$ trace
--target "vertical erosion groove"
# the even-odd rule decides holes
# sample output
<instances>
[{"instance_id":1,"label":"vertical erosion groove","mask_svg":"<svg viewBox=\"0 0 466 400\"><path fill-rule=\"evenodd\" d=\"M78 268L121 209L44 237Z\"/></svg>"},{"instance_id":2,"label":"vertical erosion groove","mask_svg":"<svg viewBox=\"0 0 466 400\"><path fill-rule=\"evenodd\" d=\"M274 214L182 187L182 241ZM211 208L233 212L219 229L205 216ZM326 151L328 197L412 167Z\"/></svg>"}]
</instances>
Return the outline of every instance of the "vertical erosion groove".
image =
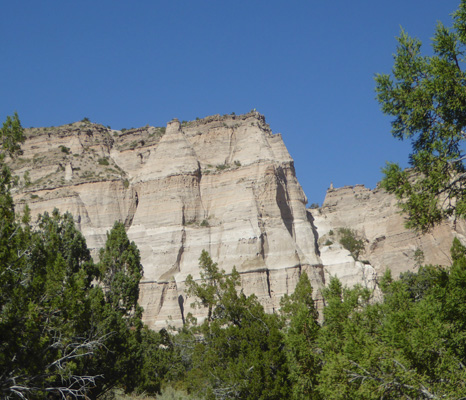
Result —
<instances>
[{"instance_id":1,"label":"vertical erosion groove","mask_svg":"<svg viewBox=\"0 0 466 400\"><path fill-rule=\"evenodd\" d=\"M266 276L267 286L268 294L270 298L272 297L271 292L270 276L270 272L267 268L266 270Z\"/></svg>"},{"instance_id":2,"label":"vertical erosion groove","mask_svg":"<svg viewBox=\"0 0 466 400\"><path fill-rule=\"evenodd\" d=\"M314 244L315 254L320 257L320 251L318 243L319 235L316 227L314 224L314 217L313 217L311 212L307 210L306 211L306 215L309 223L310 223L314 238Z\"/></svg>"},{"instance_id":3,"label":"vertical erosion groove","mask_svg":"<svg viewBox=\"0 0 466 400\"><path fill-rule=\"evenodd\" d=\"M183 227L182 231L181 244L178 251L177 258L175 264L175 269L178 273L180 270L181 262L184 251L186 240L186 231Z\"/></svg>"},{"instance_id":4,"label":"vertical erosion groove","mask_svg":"<svg viewBox=\"0 0 466 400\"><path fill-rule=\"evenodd\" d=\"M131 227L137 208L139 203L138 194L136 191L133 191L134 195L132 196L130 205L129 207L127 216L124 222L125 228L127 230Z\"/></svg>"},{"instance_id":5,"label":"vertical erosion groove","mask_svg":"<svg viewBox=\"0 0 466 400\"><path fill-rule=\"evenodd\" d=\"M166 294L168 287L169 284L165 282L161 284L163 285L163 286L159 304L156 314L157 315L159 314L163 306L166 295Z\"/></svg>"},{"instance_id":6,"label":"vertical erosion groove","mask_svg":"<svg viewBox=\"0 0 466 400\"><path fill-rule=\"evenodd\" d=\"M282 168L278 168L275 170L276 174L276 203L279 208L282 220L291 237L295 238L294 237L293 227L294 219L292 211L289 202L289 197L286 188L286 177L284 173Z\"/></svg>"}]
</instances>

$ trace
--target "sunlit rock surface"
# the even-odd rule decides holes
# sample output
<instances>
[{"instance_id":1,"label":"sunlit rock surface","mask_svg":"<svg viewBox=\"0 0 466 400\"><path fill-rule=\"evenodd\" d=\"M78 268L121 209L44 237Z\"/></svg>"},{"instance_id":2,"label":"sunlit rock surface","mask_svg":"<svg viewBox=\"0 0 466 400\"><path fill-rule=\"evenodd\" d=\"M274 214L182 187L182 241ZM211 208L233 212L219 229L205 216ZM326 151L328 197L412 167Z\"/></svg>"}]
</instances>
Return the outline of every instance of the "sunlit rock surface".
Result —
<instances>
[{"instance_id":1,"label":"sunlit rock surface","mask_svg":"<svg viewBox=\"0 0 466 400\"><path fill-rule=\"evenodd\" d=\"M145 310L144 321L152 327L162 327L170 317L178 325L189 311L202 318L203 310L190 310L192 299L185 299L184 283L188 273L199 279L198 259L203 249L207 250L220 267L229 273L234 265L241 274L243 291L248 294L254 293L269 311L278 309L281 295L292 292L303 269L308 272L317 290L324 285L324 275L314 236L311 214L306 210L307 200L296 178L292 160L279 134L273 134L261 114L253 112L242 116L214 116L184 124L174 119L164 128L147 127L125 131L114 131L99 125L82 122L56 128L35 128L27 131L28 139L23 147L24 155L12 165L24 186L14 195L18 205L28 202L33 215L58 208L63 212L70 211L94 252L105 244L106 234L116 220L125 221L129 238L135 241L141 253L144 270L140 301Z\"/></svg>"},{"instance_id":2,"label":"sunlit rock surface","mask_svg":"<svg viewBox=\"0 0 466 400\"><path fill-rule=\"evenodd\" d=\"M130 239L135 241L141 253L144 275L141 285L140 303L144 308L144 321L154 330L170 324L181 325L189 311L202 320L206 310L190 309L194 299L185 298L185 281L188 273L199 279L198 260L202 250L207 250L215 262L228 273L235 266L241 275L242 290L248 295L254 293L269 312L279 309L280 297L293 292L300 275L305 270L311 278L318 306L322 307L320 289L335 275L347 286L361 284L374 290L374 299L378 298L377 279L389 266L397 277L401 271L414 270L421 254L426 263L450 264L449 250L454 235L465 243L465 223L446 223L429 234L421 236L405 229L394 198L381 190L370 190L360 185L329 190L321 209L306 210L307 199L296 178L293 162L279 134L273 134L262 115L252 112L244 115L213 116L190 122L170 121L166 127L145 127L120 131L84 121L58 127L27 129L22 156L9 162L20 183L13 193L19 212L27 202L33 216L56 208L73 213L77 227L82 231L95 258L105 242L107 233L116 220L124 222ZM343 227L353 229L364 242L365 250L356 261L339 242L336 232Z\"/></svg>"}]
</instances>

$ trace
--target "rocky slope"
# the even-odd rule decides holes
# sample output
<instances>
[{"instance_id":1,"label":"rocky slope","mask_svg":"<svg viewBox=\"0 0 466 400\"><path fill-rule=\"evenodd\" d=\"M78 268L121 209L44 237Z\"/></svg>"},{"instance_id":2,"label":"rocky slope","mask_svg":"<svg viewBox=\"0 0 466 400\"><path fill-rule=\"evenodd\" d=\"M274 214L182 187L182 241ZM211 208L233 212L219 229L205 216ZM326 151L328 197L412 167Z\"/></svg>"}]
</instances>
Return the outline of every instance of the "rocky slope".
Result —
<instances>
[{"instance_id":1,"label":"rocky slope","mask_svg":"<svg viewBox=\"0 0 466 400\"><path fill-rule=\"evenodd\" d=\"M454 237L458 237L462 243L466 243L466 224L464 220L453 221L447 221L426 234L418 234L404 227L405 220L398 207L396 198L379 188L372 190L360 185L328 189L322 208L311 210L318 235L318 240L321 257L327 273L339 275L351 274L350 270L343 267L338 255L342 248L334 243L338 241L338 230L345 227L353 229L357 237L363 241L365 249L360 258L372 266L378 276L382 275L387 268L391 269L394 277L398 277L400 273L410 270L415 270L421 264L451 265L450 249Z\"/></svg>"},{"instance_id":2,"label":"rocky slope","mask_svg":"<svg viewBox=\"0 0 466 400\"><path fill-rule=\"evenodd\" d=\"M154 328L164 327L169 319L180 325L190 310L199 317L204 316L203 310L192 310L184 292L186 275L190 274L199 279L198 258L204 248L227 273L235 266L241 275L243 289L247 295L254 292L268 311L277 310L282 295L293 291L301 272L307 271L314 285L316 298L319 302L319 291L334 274L349 286L358 282L375 289L377 274L389 266L397 272L414 267L413 254L422 250L426 261L448 263L448 250L454 233L451 224L441 227L430 236L418 237L404 229L393 198L380 191L371 191L360 186L329 190L323 207L318 210L306 210L307 200L296 178L293 163L280 134L273 134L262 115L252 112L244 115L213 116L190 122L170 121L166 128L147 127L118 131L85 121L59 127L27 129L22 157L10 162L21 183L14 195L19 210L27 202L33 216L55 208L72 213L78 227L86 237L88 245L96 256L115 220L124 221L130 239L135 241L141 253L144 270L140 299L146 324ZM339 227L354 228L365 244L364 262L357 261L338 242ZM465 229L457 227L461 235Z\"/></svg>"}]
</instances>

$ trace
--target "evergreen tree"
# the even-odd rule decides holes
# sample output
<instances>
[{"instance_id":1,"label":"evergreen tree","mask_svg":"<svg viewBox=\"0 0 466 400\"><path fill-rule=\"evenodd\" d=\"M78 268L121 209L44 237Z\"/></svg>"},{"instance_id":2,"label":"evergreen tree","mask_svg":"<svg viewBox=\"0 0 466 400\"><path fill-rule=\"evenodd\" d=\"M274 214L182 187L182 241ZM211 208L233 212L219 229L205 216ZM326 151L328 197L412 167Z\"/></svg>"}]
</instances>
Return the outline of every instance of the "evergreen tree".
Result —
<instances>
[{"instance_id":1,"label":"evergreen tree","mask_svg":"<svg viewBox=\"0 0 466 400\"><path fill-rule=\"evenodd\" d=\"M139 295L139 282L142 277L143 269L140 259L139 251L134 242L130 242L126 233L124 224L116 221L112 229L108 234L105 248L101 249L99 266L100 278L104 285L107 302L116 310L122 313L126 316L136 315L140 317L142 311L137 303Z\"/></svg>"},{"instance_id":2,"label":"evergreen tree","mask_svg":"<svg viewBox=\"0 0 466 400\"><path fill-rule=\"evenodd\" d=\"M320 359L316 342L319 334L320 327L317 321L318 315L312 296L312 287L307 274L304 271L301 275L297 285L293 294L284 296L281 301L281 310L289 324L286 330L285 339L288 351L290 371L290 378L293 384L293 399L318 399L319 395L316 389L318 383L317 379L320 368Z\"/></svg>"},{"instance_id":3,"label":"evergreen tree","mask_svg":"<svg viewBox=\"0 0 466 400\"><path fill-rule=\"evenodd\" d=\"M325 399L346 399L351 398L374 399L408 399L463 398L466 394L465 348L464 303L464 290L460 290L466 283L465 267L456 261L445 277L438 281L438 274L431 274L432 282L426 283L426 276L420 277L422 296L413 296L408 283L418 281L416 276L408 280L392 280L390 274L386 274L381 283L384 293L384 303L370 304L369 292L357 287L351 289L343 288L336 278L332 280L329 287L324 290L325 307L324 312L325 321L319 335L318 344L322 351L323 366L318 378L318 390Z\"/></svg>"},{"instance_id":4,"label":"evergreen tree","mask_svg":"<svg viewBox=\"0 0 466 400\"><path fill-rule=\"evenodd\" d=\"M139 285L143 270L140 261L139 251L134 243L129 241L123 223L116 222L108 234L105 246L100 252L100 261L98 265L99 280L103 286L103 290L94 294L93 301L93 314L91 320L94 330L101 333L105 338L106 347L98 350L91 361L86 362L86 369L92 374L101 373L106 379L98 381L90 393L90 398L95 398L116 387L123 387L126 392L131 392L137 388L141 371L142 359L141 335L142 325L142 308L138 305Z\"/></svg>"},{"instance_id":5,"label":"evergreen tree","mask_svg":"<svg viewBox=\"0 0 466 400\"><path fill-rule=\"evenodd\" d=\"M392 75L382 74L376 77L377 97L385 114L395 117L392 123L392 135L399 139L410 139L413 143L410 161L412 169L403 172L398 165L389 163L384 170L385 176L382 183L382 187L404 200L399 204L408 217L407 227L425 231L448 216L462 217L466 216L466 176L464 147L466 120L466 73L464 67L466 44L466 0L462 0L457 11L453 15L453 28L449 29L439 22L435 31L432 45L433 49L433 56L423 56L421 52L421 42L402 31L399 38Z\"/></svg>"},{"instance_id":6,"label":"evergreen tree","mask_svg":"<svg viewBox=\"0 0 466 400\"><path fill-rule=\"evenodd\" d=\"M29 399L58 398L95 399L117 385L130 392L137 384L141 354L141 309L137 303L139 279L143 273L135 243L129 243L121 224L116 224L109 237L98 269L93 263L83 235L75 228L71 214L60 215L56 210L50 215L46 213L40 217L34 229L30 227L27 207L21 224L17 220L10 191L12 184L11 173L4 161L7 153L12 158L20 151L19 142L24 136L16 113L13 118L9 117L1 130L0 165L0 296L0 397L6 399Z\"/></svg>"},{"instance_id":7,"label":"evergreen tree","mask_svg":"<svg viewBox=\"0 0 466 400\"><path fill-rule=\"evenodd\" d=\"M290 388L288 378L288 371L280 320L276 314L267 314L254 295L246 296L242 292L238 293L236 289L239 283L239 275L235 269L229 277L213 263L208 253L204 251L200 257L201 283L196 282L190 275L187 280L187 293L198 296L198 305L208 308L208 318L198 327L191 327L194 337L190 369L187 374L188 388L210 399L278 399L289 398Z\"/></svg>"}]
</instances>

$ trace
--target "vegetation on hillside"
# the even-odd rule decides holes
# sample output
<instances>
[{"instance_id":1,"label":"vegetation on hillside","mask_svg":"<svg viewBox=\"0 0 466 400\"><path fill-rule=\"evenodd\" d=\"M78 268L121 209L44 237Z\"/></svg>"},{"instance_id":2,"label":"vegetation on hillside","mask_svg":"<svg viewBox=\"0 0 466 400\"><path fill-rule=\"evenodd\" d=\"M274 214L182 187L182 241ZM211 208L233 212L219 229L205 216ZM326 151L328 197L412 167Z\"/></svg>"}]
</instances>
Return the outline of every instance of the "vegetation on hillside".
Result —
<instances>
[{"instance_id":1,"label":"vegetation on hillside","mask_svg":"<svg viewBox=\"0 0 466 400\"><path fill-rule=\"evenodd\" d=\"M302 273L294 293L282 297L280 313L267 314L255 295L246 296L239 287L240 277L235 269L226 275L204 250L199 260L201 280L188 276L186 294L195 300L194 306L205 309L206 318L201 324L188 314L183 328L151 331L141 322L142 308L138 305L139 283L143 273L138 248L129 241L123 223L115 222L97 263L92 260L83 235L76 229L71 214L45 213L32 225L27 206L21 216L15 212L11 191L15 183L4 158L17 158L24 135L16 113L7 119L0 131L0 396L4 399L87 399L122 398L122 393L149 394L161 399L334 399L466 399L466 248L455 238L451 248L452 266L422 265L422 251L417 254L419 271L405 273L395 280L388 270L379 283L384 296L382 301L374 304L371 291L360 286L346 288L334 277L320 295L323 301L323 322L319 322L311 284L306 273ZM395 116L393 132L396 137L413 139L412 165L417 180L394 164L387 167L383 186L404 200L402 207L408 214L410 227L424 230L448 216L464 217L466 213L465 174L462 149L466 119L465 75L461 68L466 40L466 4L464 0L454 15L454 28L449 30L439 23L434 39L434 57L420 56L420 43L402 32L392 77L381 75L377 77L378 96L386 113ZM357 259L365 246L350 229L339 232L341 242Z\"/></svg>"},{"instance_id":2,"label":"vegetation on hillside","mask_svg":"<svg viewBox=\"0 0 466 400\"><path fill-rule=\"evenodd\" d=\"M384 170L385 176L382 187L404 200L399 204L408 217L407 226L424 232L446 217L464 218L466 214L466 177L464 145L466 138L466 77L465 62L466 40L466 1L462 0L457 11L453 15L453 28L448 28L439 22L436 28L432 42L433 55L429 56L421 54L421 42L402 30L398 42L392 74L380 74L376 76L377 90L377 97L384 113L394 117L392 124L392 135L399 140L409 139L412 143L412 151L409 158L412 169L404 172L397 164L388 163Z\"/></svg>"}]
</instances>

